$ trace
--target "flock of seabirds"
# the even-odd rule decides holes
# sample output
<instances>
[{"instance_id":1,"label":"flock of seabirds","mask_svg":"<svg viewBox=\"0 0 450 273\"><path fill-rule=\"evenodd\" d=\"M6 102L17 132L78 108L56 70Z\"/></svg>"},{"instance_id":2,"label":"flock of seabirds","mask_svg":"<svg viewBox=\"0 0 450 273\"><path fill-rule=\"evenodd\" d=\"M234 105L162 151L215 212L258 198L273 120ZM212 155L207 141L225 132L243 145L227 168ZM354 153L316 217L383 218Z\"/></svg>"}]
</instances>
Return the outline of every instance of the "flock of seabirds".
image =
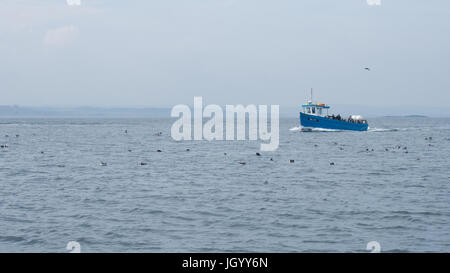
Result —
<instances>
[{"instance_id":1,"label":"flock of seabirds","mask_svg":"<svg viewBox=\"0 0 450 273\"><path fill-rule=\"evenodd\" d=\"M404 152L405 153L409 153L408 150L407 146L404 146L398 145L390 149L388 148L384 148L385 151L388 152L391 150L400 150ZM0 149L7 149L9 148L8 144L0 144ZM366 148L365 152L373 152L376 151L372 148L373 149ZM430 136L431 137L425 137L425 141L426 140L430 142L434 139ZM100 162L100 166L107 166L107 162ZM140 162L139 165L144 166L149 164L146 162ZM161 132L159 132L153 135L157 136L161 136L164 134ZM246 162L241 161L237 162L241 165L246 165ZM291 159L290 158L289 163L295 163L295 159ZM257 152L254 154L257 156L261 156L261 153ZM14 137L18 138L21 136L17 133ZM331 167L332 166L336 165L335 164L334 162L330 162ZM155 151L161 153L163 151L159 149ZM124 133L128 135L128 130L125 130ZM334 141L333 145L338 145L338 143ZM6 140L8 137L9 139L9 135L5 135ZM314 147L318 147L318 145L314 143ZM274 159L270 157L270 161L274 161ZM344 150L344 148L340 147L339 148L340 150ZM43 154L46 152L42 151L39 153ZM428 143L429 146L432 146L432 143ZM132 152L131 148L130 150L129 148L128 152ZM189 147L186 151L190 151ZM57 165L62 167L65 165ZM420 161L420 158L415 159ZM225 156L228 153L224 153Z\"/></svg>"},{"instance_id":2,"label":"flock of seabirds","mask_svg":"<svg viewBox=\"0 0 450 273\"><path fill-rule=\"evenodd\" d=\"M403 150L405 154L409 152L406 146L402 146L398 145L393 148L390 149L393 150ZM9 148L8 144L1 144L0 149L7 149ZM331 118L340 120L342 119L340 115L336 116L332 115L334 116L330 116ZM373 147L372 149L366 148L365 152L374 152L374 151ZM433 139L430 135L430 137L425 137L425 140L430 141L431 143L432 139ZM100 162L100 166L107 166L107 162ZM164 134L161 132L159 132L153 135L157 136L161 136ZM149 164L145 162L140 162L139 165L144 166ZM352 120L350 116L348 120L348 121L353 122L362 122L360 121ZM241 164L239 165L246 165L246 162L241 161L237 163ZM364 70L369 71L371 71L370 67L365 67ZM295 162L294 158L289 160L290 164ZM256 152L255 156L261 156L261 153L257 152ZM18 138L21 136L17 133L14 137ZM390 150L389 148L385 148L386 153L387 152L391 151ZM332 166L336 164L333 162L328 163ZM128 130L125 130L124 133L128 135ZM157 152L161 152L163 151L159 149L155 151ZM9 135L5 135L5 138L9 138ZM338 145L338 143L334 141L334 145ZM343 147L339 147L340 150L343 150ZM274 161L273 158L270 158L270 161ZM318 147L317 143L316 145L315 143L314 147ZM132 152L131 148L130 150L129 148L128 152ZM41 151L41 154L44 154L44 151ZM432 144L430 143L427 145L432 146ZM186 151L190 151L190 149L186 149ZM228 153L224 153L225 156ZM418 161L421 158L417 158ZM61 165L59 166L63 166L65 165ZM449 179L450 181L450 177L448 177Z\"/></svg>"},{"instance_id":3,"label":"flock of seabirds","mask_svg":"<svg viewBox=\"0 0 450 273\"><path fill-rule=\"evenodd\" d=\"M333 115L329 117L331 118L340 120L342 119L340 115L336 116ZM352 120L350 116L348 120L350 122L354 122L359 123L363 121ZM4 145L0 145L0 148L4 149L8 148L8 144L2 144ZM100 162L101 167L102 166L107 166L107 162ZM144 162L139 162L141 163L138 165L144 166L149 164L145 162ZM246 162L239 161L239 165L246 165ZM366 152L372 152L375 150L373 149L368 149L367 147ZM157 136L162 136L162 132L159 132L154 135ZM364 70L369 71L371 71L370 67L365 67ZM294 158L289 160L290 164L295 162ZM428 137L424 139L427 140L431 141L433 137ZM405 150L405 153L408 153L406 145L405 147L404 145L403 150ZM260 152L256 152L256 156L261 156ZM397 145L396 149L401 149L402 147ZM335 164L334 162L330 162L330 165L334 166ZM127 134L129 130L124 130L125 134ZM161 152L163 151L159 149L155 152ZM270 161L274 161L273 158L270 158ZM6 135L4 136L7 138L10 136ZM389 151L389 149L385 148L386 151ZM186 151L190 151L190 149L186 149ZM132 149L127 151L132 152ZM45 152L41 151L42 155ZM17 138L20 135L16 135ZM337 145L336 141L334 145ZM317 144L313 146L317 147ZM224 153L225 156L228 153ZM421 158L417 158L418 161ZM343 150L342 146L340 149Z\"/></svg>"},{"instance_id":4,"label":"flock of seabirds","mask_svg":"<svg viewBox=\"0 0 450 273\"><path fill-rule=\"evenodd\" d=\"M0 147L1 149L5 149L8 148L8 144L1 144ZM336 116L336 118L333 114L332 118L337 119L341 119L340 115ZM100 165L104 166L108 166L106 162L101 162ZM162 136L162 132L159 132L154 135L158 136ZM368 67L363 68L368 71L370 71L372 70ZM240 162L241 165L245 165L245 162ZM21 135L16 134L15 137L17 138ZM147 165L146 163L142 162L141 165ZM129 130L125 130L125 134L127 134ZM5 138L9 138L9 135L5 135ZM260 153L256 153L257 156L260 156ZM293 161L295 160L290 160L291 163L295 162ZM161 150L157 150L157 152L162 152ZM42 154L45 152L41 151ZM127 150L130 152L131 152L131 150ZM271 160L272 161L273 161L272 157ZM189 151L189 149L186 150ZM350 117L349 120L351 119ZM430 139L431 141L431 136ZM226 153L225 154L226 156Z\"/></svg>"}]
</instances>

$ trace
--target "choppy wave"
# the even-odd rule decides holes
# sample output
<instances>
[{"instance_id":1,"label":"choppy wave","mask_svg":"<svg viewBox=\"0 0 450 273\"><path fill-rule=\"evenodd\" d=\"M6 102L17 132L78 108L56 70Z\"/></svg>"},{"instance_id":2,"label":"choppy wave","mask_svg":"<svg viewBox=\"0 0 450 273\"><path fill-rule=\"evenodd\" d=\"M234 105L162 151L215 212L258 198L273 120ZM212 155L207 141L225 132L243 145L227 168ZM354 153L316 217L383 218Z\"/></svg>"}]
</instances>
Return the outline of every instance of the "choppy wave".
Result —
<instances>
[{"instance_id":1,"label":"choppy wave","mask_svg":"<svg viewBox=\"0 0 450 273\"><path fill-rule=\"evenodd\" d=\"M23 118L14 125L0 125L0 145L8 141L8 149L0 148L0 228L0 252L66 252L67 243L73 240L80 243L83 252L197 252L202 251L309 252L366 252L366 242L377 240L385 251L398 249L417 252L448 252L450 216L448 209L449 183L448 163L450 119L380 119L371 121L370 133L317 129L311 130L318 133L302 134L297 119L282 119L280 123L279 148L273 152L262 152L257 141L175 141L169 136L173 120L167 119L64 119L44 119L31 122ZM108 162L104 167L99 162Z\"/></svg>"},{"instance_id":2,"label":"choppy wave","mask_svg":"<svg viewBox=\"0 0 450 273\"><path fill-rule=\"evenodd\" d=\"M319 128L307 128L306 130L302 130L302 127L300 126L296 127L295 127L288 129L291 131L295 131L312 132L340 132L344 130L331 129Z\"/></svg>"},{"instance_id":3,"label":"choppy wave","mask_svg":"<svg viewBox=\"0 0 450 273\"><path fill-rule=\"evenodd\" d=\"M346 130L333 129L319 128L306 128L303 131L301 126L297 126L299 127L293 127L288 130L292 131L296 131L311 132L339 132L348 131ZM373 128L369 127L367 131L370 132L389 132L404 131L409 129L407 128L401 128L403 129L395 128Z\"/></svg>"},{"instance_id":4,"label":"choppy wave","mask_svg":"<svg viewBox=\"0 0 450 273\"><path fill-rule=\"evenodd\" d=\"M367 131L370 132L395 132L400 130L397 128L373 128L369 127Z\"/></svg>"},{"instance_id":5,"label":"choppy wave","mask_svg":"<svg viewBox=\"0 0 450 273\"><path fill-rule=\"evenodd\" d=\"M293 127L288 130L292 131L301 131L301 128L303 127L299 126L297 127Z\"/></svg>"}]
</instances>

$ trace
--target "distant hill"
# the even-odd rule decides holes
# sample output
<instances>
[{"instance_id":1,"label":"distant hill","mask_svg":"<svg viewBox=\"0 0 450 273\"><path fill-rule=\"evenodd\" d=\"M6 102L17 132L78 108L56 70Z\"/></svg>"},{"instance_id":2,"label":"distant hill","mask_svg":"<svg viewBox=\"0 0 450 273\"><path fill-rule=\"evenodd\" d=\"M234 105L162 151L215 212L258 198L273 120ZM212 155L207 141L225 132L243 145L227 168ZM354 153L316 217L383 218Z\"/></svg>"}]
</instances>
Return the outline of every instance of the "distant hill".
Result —
<instances>
[{"instance_id":1,"label":"distant hill","mask_svg":"<svg viewBox=\"0 0 450 273\"><path fill-rule=\"evenodd\" d=\"M39 107L17 106L0 106L0 117L82 117L96 117L113 118L117 117L130 118L170 118L171 108L145 107ZM348 105L336 105L331 108L329 113L339 114L346 116L353 114L363 115L365 118L384 117L405 117L416 118L439 117L450 117L450 108L433 108L424 110L418 107L376 107ZM280 106L280 117L285 118L297 118L301 107ZM193 111L192 104L189 108ZM221 108L225 109L224 104Z\"/></svg>"},{"instance_id":2,"label":"distant hill","mask_svg":"<svg viewBox=\"0 0 450 273\"><path fill-rule=\"evenodd\" d=\"M388 115L383 117L390 118L428 118L428 116L422 115Z\"/></svg>"},{"instance_id":3,"label":"distant hill","mask_svg":"<svg viewBox=\"0 0 450 273\"><path fill-rule=\"evenodd\" d=\"M0 117L170 117L170 109L166 108L112 108L90 107L75 107L71 108L55 107L31 107L9 106L0 106Z\"/></svg>"}]
</instances>

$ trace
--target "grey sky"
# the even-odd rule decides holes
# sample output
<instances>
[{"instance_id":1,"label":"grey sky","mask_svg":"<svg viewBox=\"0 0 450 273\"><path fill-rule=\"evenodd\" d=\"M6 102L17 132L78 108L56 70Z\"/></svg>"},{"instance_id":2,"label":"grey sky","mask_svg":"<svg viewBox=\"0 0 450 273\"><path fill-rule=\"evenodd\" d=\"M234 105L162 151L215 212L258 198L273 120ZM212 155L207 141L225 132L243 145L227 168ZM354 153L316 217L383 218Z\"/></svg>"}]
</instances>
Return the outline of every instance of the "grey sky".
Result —
<instances>
[{"instance_id":1,"label":"grey sky","mask_svg":"<svg viewBox=\"0 0 450 273\"><path fill-rule=\"evenodd\" d=\"M151 1L81 0L81 6L68 6L65 0L0 0L0 105L135 106L172 106L179 103L191 104L195 95L203 96L205 103L229 104L279 104L283 106L297 106L305 101L310 87L314 87L316 98L330 104L347 104L377 106L433 106L450 109L450 2L443 0L381 0L381 6L369 6L365 0L169 0ZM365 71L363 67L371 67L371 72Z\"/></svg>"}]
</instances>

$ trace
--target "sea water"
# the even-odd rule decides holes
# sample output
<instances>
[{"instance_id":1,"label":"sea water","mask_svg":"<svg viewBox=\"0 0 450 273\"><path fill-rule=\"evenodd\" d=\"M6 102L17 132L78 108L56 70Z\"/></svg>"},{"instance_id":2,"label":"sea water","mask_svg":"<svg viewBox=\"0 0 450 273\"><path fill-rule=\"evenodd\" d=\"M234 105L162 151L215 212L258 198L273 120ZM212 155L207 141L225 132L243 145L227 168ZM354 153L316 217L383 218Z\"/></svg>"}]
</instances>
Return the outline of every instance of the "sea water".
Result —
<instances>
[{"instance_id":1,"label":"sea water","mask_svg":"<svg viewBox=\"0 0 450 273\"><path fill-rule=\"evenodd\" d=\"M379 242L382 252L450 252L450 118L378 118L369 120L370 128L368 132L326 131L300 132L297 119L280 119L280 146L276 152L259 152L259 141L174 141L169 135L173 119L56 119L22 119L2 118L0 122L0 143L8 146L0 149L0 252L67 252L66 246L69 241L79 242L82 252L365 252L369 241Z\"/></svg>"}]
</instances>

